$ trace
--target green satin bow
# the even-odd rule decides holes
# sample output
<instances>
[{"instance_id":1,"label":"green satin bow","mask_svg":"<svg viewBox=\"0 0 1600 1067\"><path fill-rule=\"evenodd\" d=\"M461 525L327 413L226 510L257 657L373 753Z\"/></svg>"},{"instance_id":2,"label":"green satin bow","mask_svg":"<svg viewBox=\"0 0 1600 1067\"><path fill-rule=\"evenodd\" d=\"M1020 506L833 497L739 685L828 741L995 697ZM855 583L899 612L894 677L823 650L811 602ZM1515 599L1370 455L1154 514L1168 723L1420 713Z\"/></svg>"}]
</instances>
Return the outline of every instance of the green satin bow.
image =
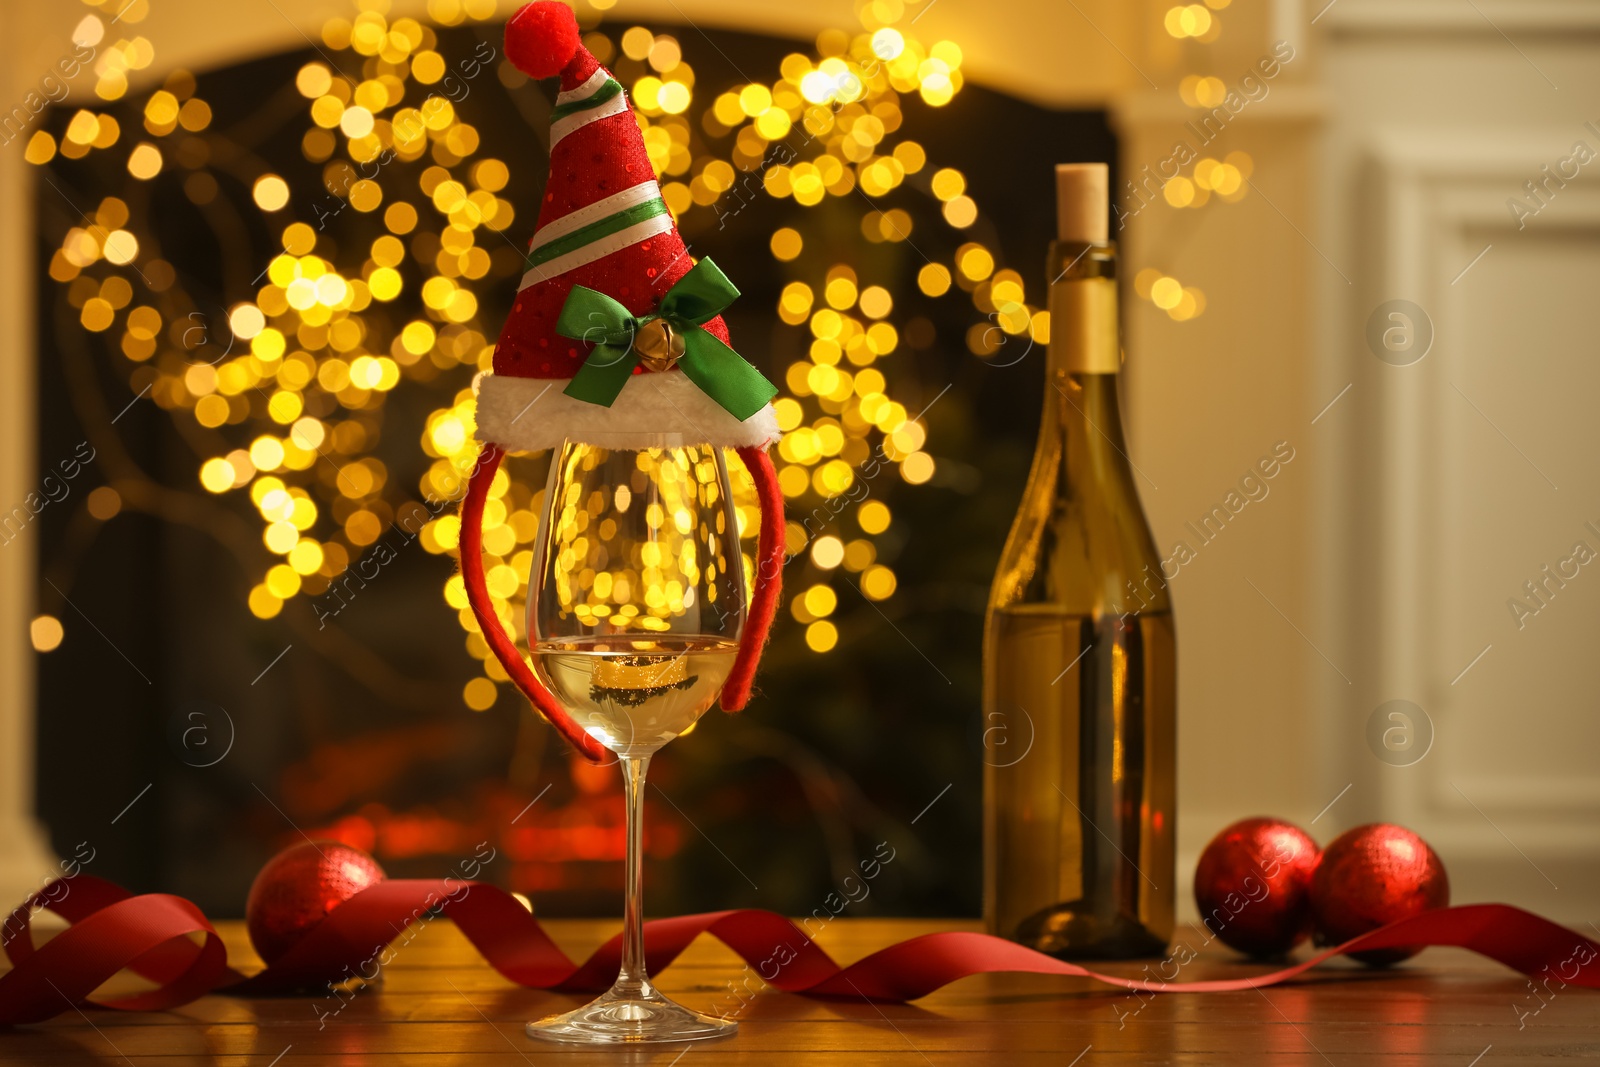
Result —
<instances>
[{"instance_id":1,"label":"green satin bow","mask_svg":"<svg viewBox=\"0 0 1600 1067\"><path fill-rule=\"evenodd\" d=\"M640 359L633 340L640 327L654 319L663 318L681 335L685 350L677 365L693 383L741 422L762 409L778 390L737 353L703 327L728 307L740 293L709 258L701 260L662 297L656 312L637 318L612 297L582 286L573 286L558 318L555 331L562 336L595 344L594 348L565 391L567 396L610 408Z\"/></svg>"}]
</instances>

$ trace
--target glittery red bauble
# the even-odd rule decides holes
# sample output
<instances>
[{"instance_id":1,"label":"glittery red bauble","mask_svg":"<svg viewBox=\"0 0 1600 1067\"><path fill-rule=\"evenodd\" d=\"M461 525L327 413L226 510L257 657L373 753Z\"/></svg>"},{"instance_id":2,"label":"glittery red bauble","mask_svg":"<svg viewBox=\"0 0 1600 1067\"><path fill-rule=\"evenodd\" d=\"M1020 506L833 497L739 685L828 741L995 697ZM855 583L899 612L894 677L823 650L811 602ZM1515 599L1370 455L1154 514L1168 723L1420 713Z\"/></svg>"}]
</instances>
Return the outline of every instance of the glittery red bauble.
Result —
<instances>
[{"instance_id":1,"label":"glittery red bauble","mask_svg":"<svg viewBox=\"0 0 1600 1067\"><path fill-rule=\"evenodd\" d=\"M1317 945L1333 946L1380 926L1449 904L1448 873L1436 853L1415 833L1393 824L1377 823L1354 828L1337 838L1324 852L1313 879L1312 897ZM1352 953L1353 957L1376 967L1395 963L1421 952L1421 947L1386 949Z\"/></svg>"},{"instance_id":2,"label":"glittery red bauble","mask_svg":"<svg viewBox=\"0 0 1600 1067\"><path fill-rule=\"evenodd\" d=\"M246 904L247 929L252 943L263 960L272 964L335 907L386 877L376 860L362 850L336 842L307 842L285 849L266 864L253 882Z\"/></svg>"},{"instance_id":3,"label":"glittery red bauble","mask_svg":"<svg viewBox=\"0 0 1600 1067\"><path fill-rule=\"evenodd\" d=\"M1311 930L1310 883L1319 853L1315 841L1296 825L1277 819L1259 817L1242 820L1225 828L1206 846L1197 865L1194 884L1196 902L1208 929L1227 945L1255 957L1278 957L1306 939Z\"/></svg>"}]
</instances>

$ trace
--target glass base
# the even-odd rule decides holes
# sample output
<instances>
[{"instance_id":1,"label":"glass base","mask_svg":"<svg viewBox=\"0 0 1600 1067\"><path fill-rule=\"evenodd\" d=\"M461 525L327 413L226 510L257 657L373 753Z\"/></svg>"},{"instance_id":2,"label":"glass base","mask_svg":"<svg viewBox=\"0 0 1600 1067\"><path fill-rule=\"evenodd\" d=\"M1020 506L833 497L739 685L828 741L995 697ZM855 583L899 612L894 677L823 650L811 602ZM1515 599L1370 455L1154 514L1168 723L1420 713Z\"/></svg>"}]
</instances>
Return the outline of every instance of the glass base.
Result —
<instances>
[{"instance_id":1,"label":"glass base","mask_svg":"<svg viewBox=\"0 0 1600 1067\"><path fill-rule=\"evenodd\" d=\"M564 1014L554 1015L526 1024L525 1031L528 1036L545 1040L570 1043L665 1043L695 1041L731 1036L739 1029L737 1021L697 1013L666 998L651 986L640 994L619 994L614 988L586 1005Z\"/></svg>"}]
</instances>

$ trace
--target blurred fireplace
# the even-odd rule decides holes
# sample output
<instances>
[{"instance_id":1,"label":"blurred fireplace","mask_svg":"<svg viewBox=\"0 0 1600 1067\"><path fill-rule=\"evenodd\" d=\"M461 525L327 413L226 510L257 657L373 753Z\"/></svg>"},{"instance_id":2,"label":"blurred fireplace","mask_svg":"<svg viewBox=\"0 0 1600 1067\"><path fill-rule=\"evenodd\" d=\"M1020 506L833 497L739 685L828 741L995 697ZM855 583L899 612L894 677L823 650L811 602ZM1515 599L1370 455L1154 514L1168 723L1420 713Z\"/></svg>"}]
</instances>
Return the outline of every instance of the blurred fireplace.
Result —
<instances>
[{"instance_id":1,"label":"blurred fireplace","mask_svg":"<svg viewBox=\"0 0 1600 1067\"><path fill-rule=\"evenodd\" d=\"M302 156L306 100L294 90L296 71L319 55L308 49L199 72L196 92L213 112L206 131L163 140L168 169L149 183L130 179L119 155L52 160L36 185L39 479L87 441L97 455L66 498L37 515L40 610L63 619L68 638L38 662L37 807L59 855L93 847L91 872L137 889L180 892L216 915L239 914L251 876L274 851L308 837L335 837L373 851L392 876L443 876L494 849L482 875L532 896L541 912L613 915L620 899L623 819L616 772L572 760L508 686L487 711L469 711L460 695L478 665L461 649L465 634L438 592L454 568L450 558L405 547L325 625L304 596L270 619L254 618L245 603L268 558L246 494L210 495L195 480L209 443L190 417L139 398L150 378L118 351L113 333L88 333L78 324L88 289L44 280L65 232L83 222L67 206L124 197L143 248L165 261L197 324L212 324L253 291L252 279L289 216L315 221L299 204L268 219L250 201L257 171L281 173L295 190L317 188L320 168ZM947 111L908 107L905 122L930 161L904 205L918 227L913 241L868 243L861 236L866 197L830 198L813 208L757 194L732 225L696 209L683 226L696 255L712 254L744 292L729 318L740 347L777 382L810 339L773 315L789 273L767 251L767 236L783 225L803 229L808 255L895 281L903 345L882 367L908 408L926 406L943 473L931 484L891 489L898 532L881 549L895 556L900 588L885 610L915 636L915 648L861 599L839 608L844 641L824 657L806 649L802 627L785 611L770 650L757 705L739 719L709 714L689 742L669 747L654 763L646 840L652 912L755 905L806 913L880 840L893 838L901 856L863 911L974 915L978 909L979 825L978 646L988 580L1024 476L1037 422L1038 361L991 367L968 352L972 307L920 298L917 270L965 240L980 240L1035 288L1053 221L1049 166L1060 159L1115 159L1104 113L1051 111L969 84ZM538 139L550 105L535 85L509 89L489 75L459 105L512 175L504 194L520 212L508 235L519 247L530 235L545 159ZM429 462L416 445L427 413L471 382L471 366L394 390L373 427L395 500L412 499ZM742 81L737 69L775 73L794 42L718 30L682 34L704 100ZM958 166L989 211L967 234L944 231L926 179L940 166ZM492 339L516 284L518 252L495 247L478 318ZM907 817L951 784L938 853L900 835ZM440 30L440 53L466 57L499 33L491 26ZM141 134L144 93L110 109L129 138ZM977 152L996 128L1033 130L1034 136ZM74 114L64 107L41 120L59 138ZM332 223L335 241L370 240L373 232ZM543 460L526 459L518 476L539 485ZM950 679L928 672L923 651Z\"/></svg>"}]
</instances>

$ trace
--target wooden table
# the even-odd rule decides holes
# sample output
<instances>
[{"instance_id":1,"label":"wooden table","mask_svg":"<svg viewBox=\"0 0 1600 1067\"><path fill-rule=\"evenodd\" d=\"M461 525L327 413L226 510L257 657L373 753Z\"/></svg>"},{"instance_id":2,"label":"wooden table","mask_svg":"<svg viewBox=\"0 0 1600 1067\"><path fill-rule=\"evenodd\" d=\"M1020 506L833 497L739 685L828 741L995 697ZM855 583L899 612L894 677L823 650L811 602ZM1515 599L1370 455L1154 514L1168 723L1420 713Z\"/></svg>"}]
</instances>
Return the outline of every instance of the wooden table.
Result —
<instances>
[{"instance_id":1,"label":"wooden table","mask_svg":"<svg viewBox=\"0 0 1600 1067\"><path fill-rule=\"evenodd\" d=\"M1460 950L1431 949L1396 972L1377 973L1352 965L1328 965L1300 984L1251 993L1138 997L1081 980L1019 975L972 977L907 1006L820 1000L767 991L751 997L737 1014L742 1028L732 1039L685 1046L580 1051L530 1040L522 1032L523 1021L577 1005L583 998L522 990L488 968L449 922L434 922L398 951L380 984L355 992L334 1015L340 1001L307 997L241 999L213 995L170 1013L69 1012L47 1023L0 1033L0 1065L124 1064L153 1067L207 1064L288 1067L387 1065L507 1067L529 1064L809 1064L850 1067L860 1064L1091 1067L1097 1064L1360 1064L1498 1067L1600 1056L1600 993L1559 989L1536 1015L1517 1016L1539 1006L1522 977ZM704 937L659 980L664 991L702 1011L732 1005L727 989L744 964L718 942ZM818 939L842 963L917 933L975 926L953 921L838 919ZM568 952L580 958L616 930L616 922L553 921L549 929ZM1244 975L1256 971L1214 943L1181 970L1180 980ZM254 962L240 922L219 924L233 961L242 967ZM1179 937L1198 949L1204 939L1186 930ZM1136 976L1142 964L1105 967Z\"/></svg>"}]
</instances>

